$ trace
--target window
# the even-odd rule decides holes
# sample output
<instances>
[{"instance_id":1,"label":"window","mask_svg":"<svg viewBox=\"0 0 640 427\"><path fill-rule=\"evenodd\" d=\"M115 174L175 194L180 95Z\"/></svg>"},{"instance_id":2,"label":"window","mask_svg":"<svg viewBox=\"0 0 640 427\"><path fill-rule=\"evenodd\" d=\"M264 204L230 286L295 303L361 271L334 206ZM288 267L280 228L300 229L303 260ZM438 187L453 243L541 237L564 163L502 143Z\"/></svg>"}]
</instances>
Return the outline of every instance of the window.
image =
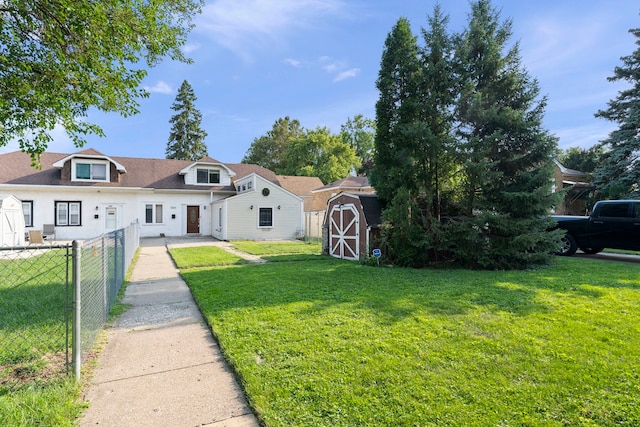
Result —
<instances>
[{"instance_id":1,"label":"window","mask_svg":"<svg viewBox=\"0 0 640 427\"><path fill-rule=\"evenodd\" d=\"M74 171L75 173L74 180L82 180L103 181L107 181L107 163L100 163L76 162Z\"/></svg>"},{"instance_id":2,"label":"window","mask_svg":"<svg viewBox=\"0 0 640 427\"><path fill-rule=\"evenodd\" d=\"M216 184L220 183L220 171L211 169L197 169L197 178L196 180L198 184Z\"/></svg>"},{"instance_id":3,"label":"window","mask_svg":"<svg viewBox=\"0 0 640 427\"><path fill-rule=\"evenodd\" d=\"M159 224L163 223L163 204L145 204L145 224Z\"/></svg>"},{"instance_id":4,"label":"window","mask_svg":"<svg viewBox=\"0 0 640 427\"><path fill-rule=\"evenodd\" d=\"M599 217L606 217L627 218L628 216L629 204L625 203L616 203L614 204L603 204L600 210Z\"/></svg>"},{"instance_id":5,"label":"window","mask_svg":"<svg viewBox=\"0 0 640 427\"><path fill-rule=\"evenodd\" d=\"M273 227L273 208L260 208L259 211L259 227Z\"/></svg>"},{"instance_id":6,"label":"window","mask_svg":"<svg viewBox=\"0 0 640 427\"><path fill-rule=\"evenodd\" d=\"M59 202L55 202L56 218L56 226L81 226L81 202L75 202L61 201Z\"/></svg>"},{"instance_id":7,"label":"window","mask_svg":"<svg viewBox=\"0 0 640 427\"><path fill-rule=\"evenodd\" d=\"M247 184L247 189L250 190L252 189L252 181L249 181Z\"/></svg>"},{"instance_id":8,"label":"window","mask_svg":"<svg viewBox=\"0 0 640 427\"><path fill-rule=\"evenodd\" d=\"M33 225L33 201L22 201L22 207L24 218L26 228L27 227L32 227Z\"/></svg>"}]
</instances>

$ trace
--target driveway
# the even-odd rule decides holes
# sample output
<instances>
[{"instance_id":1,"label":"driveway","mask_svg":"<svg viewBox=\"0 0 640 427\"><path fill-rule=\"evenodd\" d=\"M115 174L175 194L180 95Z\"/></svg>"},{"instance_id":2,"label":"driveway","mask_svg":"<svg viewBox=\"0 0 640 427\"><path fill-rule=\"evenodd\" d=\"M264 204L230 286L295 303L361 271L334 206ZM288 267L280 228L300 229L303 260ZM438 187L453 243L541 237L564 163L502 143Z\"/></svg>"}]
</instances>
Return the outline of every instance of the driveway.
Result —
<instances>
[{"instance_id":1,"label":"driveway","mask_svg":"<svg viewBox=\"0 0 640 427\"><path fill-rule=\"evenodd\" d=\"M640 264L640 255L633 255L612 253L602 252L597 254L589 255L585 254L581 251L577 251L574 256L576 257L588 259L595 259L608 261L612 261L632 263Z\"/></svg>"}]
</instances>

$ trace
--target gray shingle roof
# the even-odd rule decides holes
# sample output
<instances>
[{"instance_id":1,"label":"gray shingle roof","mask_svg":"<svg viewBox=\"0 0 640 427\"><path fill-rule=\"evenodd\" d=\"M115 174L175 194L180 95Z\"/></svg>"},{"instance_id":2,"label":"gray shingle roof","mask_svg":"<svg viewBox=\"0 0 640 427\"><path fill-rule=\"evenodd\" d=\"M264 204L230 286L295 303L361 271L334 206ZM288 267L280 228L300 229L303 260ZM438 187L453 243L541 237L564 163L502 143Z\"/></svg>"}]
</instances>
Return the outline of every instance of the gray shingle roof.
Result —
<instances>
[{"instance_id":1,"label":"gray shingle roof","mask_svg":"<svg viewBox=\"0 0 640 427\"><path fill-rule=\"evenodd\" d=\"M233 186L219 186L186 185L180 171L195 162L188 160L177 160L107 156L93 149L87 149L73 154L79 157L83 155L94 156L106 156L125 167L126 173L120 175L120 182L73 182L69 180L63 180L60 169L54 168L53 164L71 155L69 154L45 152L40 157L41 170L31 167L31 159L28 154L18 151L4 154L0 154L0 184L49 185L112 187L199 190L236 191ZM274 183L280 185L277 177L272 171L256 165L240 164L224 164L237 174L231 179L234 181L251 174L255 173ZM209 163L222 163L212 158L208 157L200 160Z\"/></svg>"}]
</instances>

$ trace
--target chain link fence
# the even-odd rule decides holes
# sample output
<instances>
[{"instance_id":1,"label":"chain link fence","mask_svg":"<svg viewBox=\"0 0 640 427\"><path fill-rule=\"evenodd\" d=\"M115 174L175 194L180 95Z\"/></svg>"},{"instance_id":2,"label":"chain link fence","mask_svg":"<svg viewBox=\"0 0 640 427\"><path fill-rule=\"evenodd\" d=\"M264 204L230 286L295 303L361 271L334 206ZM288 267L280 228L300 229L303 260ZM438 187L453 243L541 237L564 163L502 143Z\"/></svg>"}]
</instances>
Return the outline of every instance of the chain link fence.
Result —
<instances>
[{"instance_id":1,"label":"chain link fence","mask_svg":"<svg viewBox=\"0 0 640 427\"><path fill-rule=\"evenodd\" d=\"M0 247L0 395L26 385L38 384L65 375L67 365L70 360L69 347L68 324L71 293L71 273L70 268L71 246L67 245L34 247Z\"/></svg>"},{"instance_id":2,"label":"chain link fence","mask_svg":"<svg viewBox=\"0 0 640 427\"><path fill-rule=\"evenodd\" d=\"M127 271L139 244L139 228L136 222L130 226L84 242L75 241L71 244L51 244L14 247L0 247L0 395L26 387L46 383L63 377L71 370L79 379L81 362L85 359L95 344L98 335L105 325L109 312L115 303Z\"/></svg>"}]
</instances>

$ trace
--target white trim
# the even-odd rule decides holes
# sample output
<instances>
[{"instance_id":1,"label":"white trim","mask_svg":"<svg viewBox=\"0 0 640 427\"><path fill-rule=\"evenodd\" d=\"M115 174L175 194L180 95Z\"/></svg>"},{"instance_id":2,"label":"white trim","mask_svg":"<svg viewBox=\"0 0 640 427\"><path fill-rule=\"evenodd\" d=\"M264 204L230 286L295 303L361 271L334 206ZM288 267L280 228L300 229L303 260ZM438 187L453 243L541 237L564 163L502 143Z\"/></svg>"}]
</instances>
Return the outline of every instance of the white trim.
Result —
<instances>
[{"instance_id":1,"label":"white trim","mask_svg":"<svg viewBox=\"0 0 640 427\"><path fill-rule=\"evenodd\" d=\"M94 155L77 153L68 156L52 164L52 166L59 169L63 168L65 163L70 160L74 159L101 160L109 162L115 165L117 170L122 173L126 173L126 168L122 165L107 156L101 155Z\"/></svg>"},{"instance_id":2,"label":"white trim","mask_svg":"<svg viewBox=\"0 0 640 427\"><path fill-rule=\"evenodd\" d=\"M353 260L358 260L360 251L359 244L359 214L357 209L354 204L335 204L332 208L329 214L329 252L331 256L342 259ZM345 211L353 211L354 217L349 223L345 225L344 216ZM355 237L345 233L353 226L355 227ZM333 215L337 210L339 213L337 223ZM354 243L355 252L351 248L349 244L352 240ZM335 245L332 244L334 238L337 239Z\"/></svg>"}]
</instances>

